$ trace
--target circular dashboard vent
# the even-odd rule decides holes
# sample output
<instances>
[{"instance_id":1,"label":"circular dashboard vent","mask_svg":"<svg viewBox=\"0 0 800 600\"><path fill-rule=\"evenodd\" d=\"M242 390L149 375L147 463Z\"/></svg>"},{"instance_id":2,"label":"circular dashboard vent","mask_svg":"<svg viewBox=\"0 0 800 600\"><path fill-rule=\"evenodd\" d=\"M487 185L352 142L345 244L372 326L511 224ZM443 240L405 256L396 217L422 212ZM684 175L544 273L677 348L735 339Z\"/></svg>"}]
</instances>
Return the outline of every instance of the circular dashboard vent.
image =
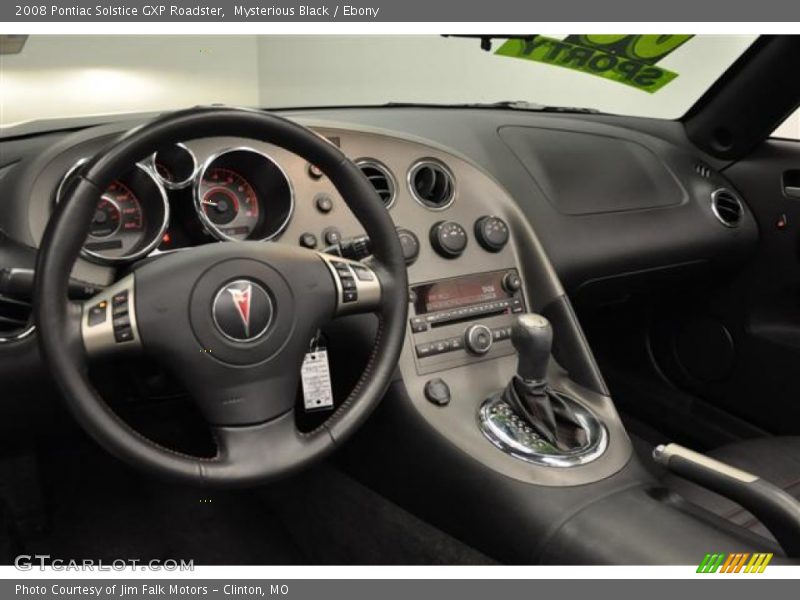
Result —
<instances>
[{"instance_id":1,"label":"circular dashboard vent","mask_svg":"<svg viewBox=\"0 0 800 600\"><path fill-rule=\"evenodd\" d=\"M33 333L34 329L32 313L32 304L28 301L23 299L0 294L0 344L19 340Z\"/></svg>"},{"instance_id":2,"label":"circular dashboard vent","mask_svg":"<svg viewBox=\"0 0 800 600\"><path fill-rule=\"evenodd\" d=\"M441 210L450 206L455 199L455 183L452 173L443 164L429 160L417 162L409 171L408 180L411 193L416 200L428 208L435 210Z\"/></svg>"},{"instance_id":3,"label":"circular dashboard vent","mask_svg":"<svg viewBox=\"0 0 800 600\"><path fill-rule=\"evenodd\" d=\"M396 197L396 186L394 178L388 168L379 162L372 160L359 160L356 164L371 184L381 199L384 205L388 209L393 205Z\"/></svg>"},{"instance_id":4,"label":"circular dashboard vent","mask_svg":"<svg viewBox=\"0 0 800 600\"><path fill-rule=\"evenodd\" d=\"M712 211L715 216L721 223L727 227L734 227L738 226L743 216L744 210L742 202L738 196L728 189L719 189L712 193L711 202Z\"/></svg>"}]
</instances>

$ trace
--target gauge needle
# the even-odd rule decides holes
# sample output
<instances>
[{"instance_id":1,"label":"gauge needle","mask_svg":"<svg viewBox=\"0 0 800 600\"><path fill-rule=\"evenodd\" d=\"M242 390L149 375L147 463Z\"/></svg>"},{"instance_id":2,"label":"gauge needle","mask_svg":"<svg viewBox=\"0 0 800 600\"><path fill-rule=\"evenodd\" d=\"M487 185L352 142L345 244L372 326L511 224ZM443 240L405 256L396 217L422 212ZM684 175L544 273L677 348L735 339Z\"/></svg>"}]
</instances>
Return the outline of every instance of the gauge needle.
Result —
<instances>
[{"instance_id":1,"label":"gauge needle","mask_svg":"<svg viewBox=\"0 0 800 600\"><path fill-rule=\"evenodd\" d=\"M219 203L215 202L209 200L203 199L201 200L201 204L209 205L210 206L217 207Z\"/></svg>"}]
</instances>

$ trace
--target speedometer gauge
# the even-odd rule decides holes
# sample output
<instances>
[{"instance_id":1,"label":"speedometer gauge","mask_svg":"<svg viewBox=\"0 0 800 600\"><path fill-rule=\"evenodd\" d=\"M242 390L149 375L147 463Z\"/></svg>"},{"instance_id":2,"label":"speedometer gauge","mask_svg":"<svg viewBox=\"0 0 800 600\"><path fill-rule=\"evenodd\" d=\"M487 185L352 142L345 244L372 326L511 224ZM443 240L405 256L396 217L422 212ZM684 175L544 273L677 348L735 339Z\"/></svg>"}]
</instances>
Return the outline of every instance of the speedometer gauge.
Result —
<instances>
[{"instance_id":1,"label":"speedometer gauge","mask_svg":"<svg viewBox=\"0 0 800 600\"><path fill-rule=\"evenodd\" d=\"M220 152L208 160L196 181L195 204L198 217L210 234L221 240L266 240L274 238L287 226L293 210L294 202L291 185L283 170L267 155L249 148L235 148Z\"/></svg>"},{"instance_id":2,"label":"speedometer gauge","mask_svg":"<svg viewBox=\"0 0 800 600\"><path fill-rule=\"evenodd\" d=\"M200 186L201 197L200 202L202 211L211 222L224 234L229 238L242 239L247 239L256 228L259 222L260 210L258 197L252 185L244 177L234 170L220 167L213 167L204 173Z\"/></svg>"}]
</instances>

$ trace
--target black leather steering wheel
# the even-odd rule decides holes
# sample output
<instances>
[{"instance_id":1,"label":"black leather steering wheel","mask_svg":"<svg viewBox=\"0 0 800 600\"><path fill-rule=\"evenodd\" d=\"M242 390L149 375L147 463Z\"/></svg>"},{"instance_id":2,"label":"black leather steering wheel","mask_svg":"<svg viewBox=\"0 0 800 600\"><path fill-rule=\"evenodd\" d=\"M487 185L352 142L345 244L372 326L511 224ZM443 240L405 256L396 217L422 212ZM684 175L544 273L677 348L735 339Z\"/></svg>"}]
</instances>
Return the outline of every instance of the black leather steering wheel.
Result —
<instances>
[{"instance_id":1,"label":"black leather steering wheel","mask_svg":"<svg viewBox=\"0 0 800 600\"><path fill-rule=\"evenodd\" d=\"M335 146L309 129L275 115L255 110L209 107L168 114L128 133L84 165L68 196L58 204L45 232L36 268L35 315L42 354L72 413L87 432L112 453L131 464L171 478L212 485L242 485L263 482L288 473L323 457L363 423L386 391L402 350L408 308L406 267L395 227L380 199L357 167ZM213 135L243 137L276 144L319 167L329 177L372 241L373 257L361 264L287 244L259 242L222 242L165 254L135 266L132 272L87 302L79 303L67 299L68 277L86 237L99 196L115 178L162 146ZM88 378L88 363L96 356L145 351L170 369L185 386L210 425L218 446L216 456L207 459L180 453L154 443L125 424L99 396ZM306 433L297 430L293 410L302 362L315 331L339 315L355 313L376 313L380 323L368 364L350 395L321 427Z\"/></svg>"}]
</instances>

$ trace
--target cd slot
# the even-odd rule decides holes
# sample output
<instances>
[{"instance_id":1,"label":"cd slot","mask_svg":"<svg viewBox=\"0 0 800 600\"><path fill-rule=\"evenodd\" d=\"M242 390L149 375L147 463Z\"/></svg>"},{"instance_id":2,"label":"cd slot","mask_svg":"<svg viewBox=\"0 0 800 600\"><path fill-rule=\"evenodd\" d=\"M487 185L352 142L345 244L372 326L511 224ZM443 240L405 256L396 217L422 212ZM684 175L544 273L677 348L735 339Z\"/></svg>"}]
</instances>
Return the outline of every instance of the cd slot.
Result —
<instances>
[{"instance_id":1,"label":"cd slot","mask_svg":"<svg viewBox=\"0 0 800 600\"><path fill-rule=\"evenodd\" d=\"M430 324L432 329L475 320L477 315L473 314L469 314L458 317L452 317L446 320L435 321ZM510 310L506 307L484 312L482 311L479 316L482 318L505 314Z\"/></svg>"}]
</instances>

